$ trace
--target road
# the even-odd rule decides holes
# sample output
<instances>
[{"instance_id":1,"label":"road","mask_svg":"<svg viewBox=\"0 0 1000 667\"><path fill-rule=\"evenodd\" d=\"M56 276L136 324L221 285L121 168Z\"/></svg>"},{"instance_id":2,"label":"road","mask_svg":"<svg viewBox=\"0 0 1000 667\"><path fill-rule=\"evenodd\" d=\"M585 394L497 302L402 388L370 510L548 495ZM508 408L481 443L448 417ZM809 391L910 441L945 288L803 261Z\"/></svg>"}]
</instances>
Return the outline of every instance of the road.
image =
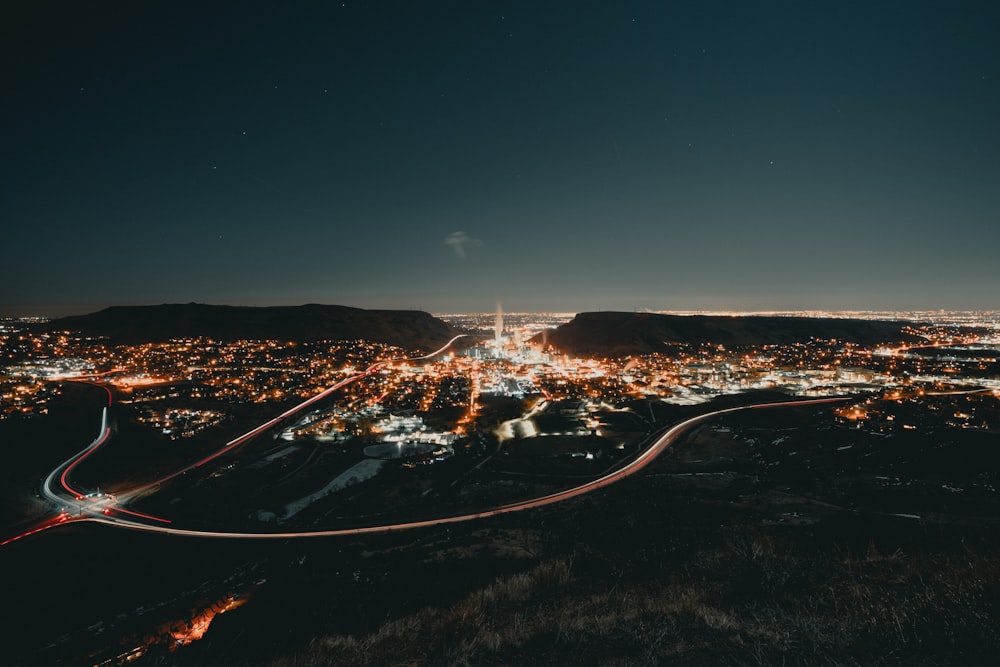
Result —
<instances>
[{"instance_id":1,"label":"road","mask_svg":"<svg viewBox=\"0 0 1000 667\"><path fill-rule=\"evenodd\" d=\"M115 523L115 515L122 514L165 524L170 520L126 509L125 504L170 480L212 461L348 385L377 372L386 364L430 359L443 353L466 334L458 334L437 350L421 356L393 358L375 362L362 372L346 378L287 410L269 421L226 443L222 448L198 461L166 476L114 496L100 493L86 493L69 484L72 470L108 440L112 432L108 422L108 410L113 404L113 396L109 387L91 380L116 371L64 379L82 382L99 387L107 393L107 403L102 412L100 434L86 448L55 468L45 479L42 486L42 493L59 508L58 514L37 523L27 530L0 542L1 546L46 529L72 521L87 519ZM139 522L120 519L122 525L143 525Z\"/></svg>"},{"instance_id":2,"label":"road","mask_svg":"<svg viewBox=\"0 0 1000 667\"><path fill-rule=\"evenodd\" d=\"M842 402L848 398L825 398L762 404L723 409L694 417L669 428L638 456L620 469L569 489L540 497L508 504L477 512L454 515L425 520L352 528L328 530L262 533L196 530L154 525L114 516L91 516L90 520L136 530L197 537L257 539L280 539L326 537L383 533L450 524L474 520L542 507L583 495L619 481L640 471L652 462L684 433L693 427L722 415L740 411Z\"/></svg>"},{"instance_id":3,"label":"road","mask_svg":"<svg viewBox=\"0 0 1000 667\"><path fill-rule=\"evenodd\" d=\"M848 398L830 398L760 404L723 409L697 416L673 426L660 435L634 459L623 466L602 476L562 491L477 512L445 516L432 519L343 529L289 532L241 532L194 530L171 526L169 520L127 509L128 502L169 480L196 468L232 450L351 383L378 372L384 366L391 363L429 359L441 354L463 336L459 335L434 352L419 357L390 359L376 362L360 373L346 378L246 433L228 442L215 453L160 479L122 493L116 497L100 493L84 493L70 484L72 469L107 441L112 431L108 423L108 410L112 402L112 394L108 388L100 384L108 393L108 405L103 408L100 433L86 448L56 468L46 478L42 488L46 497L61 508L59 514L37 524L31 529L2 542L0 546L45 529L75 521L88 520L130 529L178 535L219 538L274 539L321 537L383 533L469 521L542 507L583 495L617 482L640 471L651 463L681 435L692 427L725 414L739 411L841 402Z\"/></svg>"},{"instance_id":4,"label":"road","mask_svg":"<svg viewBox=\"0 0 1000 667\"><path fill-rule=\"evenodd\" d=\"M128 491L119 495L120 502L126 503L151 489L201 466L236 448L317 402L324 399L348 385L377 372L385 364L430 359L443 353L466 334L461 334L454 337L439 349L426 355L410 358L395 358L376 362L360 373L350 376L287 410L269 421L228 442L220 449L208 456L171 474Z\"/></svg>"}]
</instances>

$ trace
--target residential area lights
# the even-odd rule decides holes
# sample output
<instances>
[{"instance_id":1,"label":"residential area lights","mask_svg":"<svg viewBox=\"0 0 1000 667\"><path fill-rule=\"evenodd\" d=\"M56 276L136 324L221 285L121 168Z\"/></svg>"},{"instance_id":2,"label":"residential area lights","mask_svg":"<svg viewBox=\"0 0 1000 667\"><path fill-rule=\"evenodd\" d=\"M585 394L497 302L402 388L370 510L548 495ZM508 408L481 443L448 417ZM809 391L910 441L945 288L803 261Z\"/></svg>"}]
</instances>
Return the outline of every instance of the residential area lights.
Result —
<instances>
[{"instance_id":1,"label":"residential area lights","mask_svg":"<svg viewBox=\"0 0 1000 667\"><path fill-rule=\"evenodd\" d=\"M531 344L538 323L510 319L502 335L471 337L445 354L413 354L391 346L363 341L327 341L314 343L250 340L227 342L197 339L120 346L68 332L40 334L11 325L0 331L0 419L46 414L55 399L82 383L97 384L107 393L100 437L81 455L61 467L60 482L76 498L54 523L97 513L125 513L147 521L166 522L170 519L135 512L110 496L88 497L68 485L69 470L112 434L107 419L109 408L153 430L180 448L193 441L195 451L221 436L224 447L169 476L128 492L132 495L171 480L255 439L267 448L246 470L296 463L286 473L293 476L317 461L352 463L317 490L252 514L249 520L267 523L286 521L319 500L388 469L451 470L452 463L435 465L465 451L482 457L473 470L495 457L523 467L522 452L540 450L597 461L617 450L630 451L657 422L655 403L693 404L753 389L775 390L814 403L838 403L832 419L837 428L863 429L874 436L939 428L1000 431L1000 338L943 325L913 327L928 343L904 348L896 340L865 346L830 338L784 345L769 344L729 349L721 344L677 345L675 353L599 359L573 357ZM209 480L230 475L237 461L221 461L205 473ZM245 433L242 425L249 421L259 426ZM264 435L283 441L270 445Z\"/></svg>"},{"instance_id":2,"label":"residential area lights","mask_svg":"<svg viewBox=\"0 0 1000 667\"><path fill-rule=\"evenodd\" d=\"M170 437L185 438L224 422L238 406L256 404L293 405L380 361L384 363L358 381L345 387L336 414L299 427L316 430L320 422L338 430L367 412L450 414L449 432L465 432L474 422L483 397L578 399L614 403L644 396L677 403L697 403L718 395L756 389L778 389L799 396L821 396L923 383L979 385L1000 390L997 378L987 376L994 360L987 355L954 356L929 355L891 341L867 347L831 339L784 345L766 345L730 350L714 343L687 347L674 354L605 359L574 358L532 345L527 341L551 319L506 314L503 334L432 359L399 361L408 355L396 347L364 341L301 343L270 340L216 341L204 338L121 346L69 332L36 333L9 321L0 333L0 417L45 413L52 398L66 389L58 379L98 377L115 388L121 403L137 405L141 418ZM937 347L972 345L983 341L948 323L915 326L913 331Z\"/></svg>"}]
</instances>

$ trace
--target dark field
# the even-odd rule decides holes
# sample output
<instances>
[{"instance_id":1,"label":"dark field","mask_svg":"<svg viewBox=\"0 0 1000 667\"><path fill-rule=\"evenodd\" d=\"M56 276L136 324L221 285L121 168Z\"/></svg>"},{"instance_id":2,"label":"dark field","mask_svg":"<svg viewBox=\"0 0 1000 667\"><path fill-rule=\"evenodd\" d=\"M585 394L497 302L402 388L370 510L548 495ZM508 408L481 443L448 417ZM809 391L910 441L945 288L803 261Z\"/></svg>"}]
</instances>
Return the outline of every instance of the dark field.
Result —
<instances>
[{"instance_id":1,"label":"dark field","mask_svg":"<svg viewBox=\"0 0 1000 667\"><path fill-rule=\"evenodd\" d=\"M0 552L9 581L7 599L22 612L7 627L10 664L95 664L142 645L147 652L133 664L185 665L444 664L895 664L987 664L1000 646L1000 564L995 487L1000 435L952 429L879 436L835 422L830 408L781 409L735 414L697 429L641 474L574 501L488 520L366 538L267 542L138 536L101 527L77 526L26 540ZM194 617L229 595L247 603L215 618L203 639L175 649L166 628Z\"/></svg>"}]
</instances>

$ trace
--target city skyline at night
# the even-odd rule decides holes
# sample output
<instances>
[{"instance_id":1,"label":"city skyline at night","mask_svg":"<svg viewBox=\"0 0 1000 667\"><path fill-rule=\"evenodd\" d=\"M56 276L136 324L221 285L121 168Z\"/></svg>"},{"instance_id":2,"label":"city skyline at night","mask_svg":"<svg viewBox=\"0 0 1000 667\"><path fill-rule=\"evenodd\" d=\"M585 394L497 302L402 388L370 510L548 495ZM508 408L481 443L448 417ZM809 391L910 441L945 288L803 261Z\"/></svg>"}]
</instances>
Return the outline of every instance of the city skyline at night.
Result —
<instances>
[{"instance_id":1,"label":"city skyline at night","mask_svg":"<svg viewBox=\"0 0 1000 667\"><path fill-rule=\"evenodd\" d=\"M797 633L795 650L850 657L894 650L958 665L993 649L989 584L994 567L1000 421L1000 312L957 311L679 315L642 312L448 314L309 306L258 308L181 304L108 310L80 317L0 319L0 433L5 455L0 551L6 572L18 572L10 597L20 613L7 646L14 665L87 660L104 664L212 663L238 656L263 667L312 654L314 662L363 665L446 650L475 663L526 651L552 661L585 646L610 656L741 655L767 604L766 632ZM630 610L588 621L568 639L551 641L549 627L595 597ZM868 599L914 595L921 603L915 639L899 626L899 603L854 614ZM955 619L966 625L967 642L937 641L931 630ZM755 568L773 568L780 539L782 575L754 587ZM648 622L674 633L665 645L632 630ZM719 639L713 609L724 609L738 630ZM378 629L355 651L354 616ZM761 641L755 651L775 658L790 651L783 641ZM678 595L660 588L666 579L701 596L677 606ZM332 597L347 616L330 618L316 598ZM481 599L490 601L469 624L460 609ZM86 576L61 576L84 553ZM806 604L820 633L798 628ZM395 627L406 628L408 642L379 639ZM126 576L133 584L115 594L108 582ZM397 606L401 599L422 605L416 616ZM486 644L481 618L500 630ZM926 563L947 559L930 582ZM517 602L510 610L495 604L499 593ZM604 627L627 639L609 645ZM440 630L426 618L456 619ZM883 628L874 649L867 627ZM276 639L275 627L304 630ZM691 646L707 632L711 645Z\"/></svg>"},{"instance_id":2,"label":"city skyline at night","mask_svg":"<svg viewBox=\"0 0 1000 667\"><path fill-rule=\"evenodd\" d=\"M524 0L151 2L39 0L8 7L0 24L2 156L0 163L0 564L8 613L0 640L3 665L563 665L993 664L1000 642L1000 128L1000 3L981 0L881 2Z\"/></svg>"}]
</instances>

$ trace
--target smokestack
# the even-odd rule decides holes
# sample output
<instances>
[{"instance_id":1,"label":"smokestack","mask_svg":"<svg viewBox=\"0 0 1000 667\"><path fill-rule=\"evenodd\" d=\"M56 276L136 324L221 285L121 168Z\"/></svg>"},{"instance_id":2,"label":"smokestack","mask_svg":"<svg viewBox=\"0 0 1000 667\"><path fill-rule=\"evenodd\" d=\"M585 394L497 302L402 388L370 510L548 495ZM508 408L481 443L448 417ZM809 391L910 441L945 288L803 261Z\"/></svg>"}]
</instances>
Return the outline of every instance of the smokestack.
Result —
<instances>
[{"instance_id":1,"label":"smokestack","mask_svg":"<svg viewBox=\"0 0 1000 667\"><path fill-rule=\"evenodd\" d=\"M503 314L502 307L498 301L497 305L497 309L495 321L495 345L498 355L501 347L501 338L503 327Z\"/></svg>"}]
</instances>

